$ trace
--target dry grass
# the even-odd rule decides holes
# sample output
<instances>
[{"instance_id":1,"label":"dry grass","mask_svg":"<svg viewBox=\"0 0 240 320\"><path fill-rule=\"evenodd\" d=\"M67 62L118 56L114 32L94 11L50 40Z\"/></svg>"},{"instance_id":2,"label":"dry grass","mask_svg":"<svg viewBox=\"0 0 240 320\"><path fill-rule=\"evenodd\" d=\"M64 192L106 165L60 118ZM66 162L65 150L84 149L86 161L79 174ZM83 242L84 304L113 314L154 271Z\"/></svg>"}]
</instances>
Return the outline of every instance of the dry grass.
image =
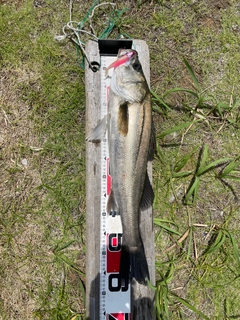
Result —
<instances>
[{"instance_id":1,"label":"dry grass","mask_svg":"<svg viewBox=\"0 0 240 320\"><path fill-rule=\"evenodd\" d=\"M0 185L1 199L1 244L0 248L1 260L1 305L11 319L17 319L30 318L36 308L36 303L35 299L39 286L42 281L41 271L39 268L43 254L44 246L42 239L44 232L44 226L39 225L34 212L41 206L44 199L44 192L36 189L41 183L40 174L35 165L35 163L38 151L32 151L36 148L41 148L38 144L39 140L34 131L34 123L29 117L29 106L21 100L16 91L16 84L29 81L29 77L36 78L36 73L27 74L24 70L16 69L12 71L1 69L1 114L0 118L1 128L1 181Z\"/></svg>"}]
</instances>

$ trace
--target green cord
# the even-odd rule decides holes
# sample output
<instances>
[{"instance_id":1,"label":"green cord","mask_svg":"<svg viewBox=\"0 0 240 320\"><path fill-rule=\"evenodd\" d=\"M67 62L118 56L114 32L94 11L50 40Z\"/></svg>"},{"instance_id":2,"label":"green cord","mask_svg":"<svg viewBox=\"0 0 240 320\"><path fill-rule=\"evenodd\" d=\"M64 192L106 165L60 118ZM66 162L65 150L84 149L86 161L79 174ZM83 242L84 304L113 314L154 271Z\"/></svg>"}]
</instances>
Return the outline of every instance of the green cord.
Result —
<instances>
[{"instance_id":1,"label":"green cord","mask_svg":"<svg viewBox=\"0 0 240 320\"><path fill-rule=\"evenodd\" d=\"M106 39L111 33L115 26L118 22L125 11L129 10L129 8L123 8L125 9L117 10L119 9L113 10L113 11L109 18L108 25L98 38L99 39ZM78 24L77 28L79 29L79 33L83 27L91 14L92 14L92 12L99 3L99 0L95 0L93 5L91 6L86 15ZM77 58L81 67L84 68L84 57L83 55L81 60L80 58L79 47L76 43L76 52ZM121 34L128 38L132 38L130 36L126 34ZM121 35L120 34L118 38L120 38ZM84 42L80 42L83 44L84 44Z\"/></svg>"},{"instance_id":2,"label":"green cord","mask_svg":"<svg viewBox=\"0 0 240 320\"><path fill-rule=\"evenodd\" d=\"M127 8L125 8L121 10L114 10L114 11L110 17L109 21L109 25L108 26L102 33L99 37L99 39L104 39L108 37L112 31L115 26L117 22L121 17L121 16L125 11L130 10ZM114 17L113 17L111 21L111 16L117 16L116 18Z\"/></svg>"},{"instance_id":3,"label":"green cord","mask_svg":"<svg viewBox=\"0 0 240 320\"><path fill-rule=\"evenodd\" d=\"M93 5L88 11L85 17L82 21L79 22L78 27L80 29L82 29L85 23L91 14L95 7L99 4L99 0L95 0Z\"/></svg>"}]
</instances>

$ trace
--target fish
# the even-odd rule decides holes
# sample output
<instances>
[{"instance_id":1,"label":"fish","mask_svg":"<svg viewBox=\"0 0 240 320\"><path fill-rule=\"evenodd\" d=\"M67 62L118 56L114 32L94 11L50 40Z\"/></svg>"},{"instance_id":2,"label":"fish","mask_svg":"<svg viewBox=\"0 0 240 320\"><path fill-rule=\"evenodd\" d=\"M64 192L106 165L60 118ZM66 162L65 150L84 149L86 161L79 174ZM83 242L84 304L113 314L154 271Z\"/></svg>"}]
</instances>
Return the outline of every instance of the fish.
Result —
<instances>
[{"instance_id":1,"label":"fish","mask_svg":"<svg viewBox=\"0 0 240 320\"><path fill-rule=\"evenodd\" d=\"M154 198L154 194L147 171L147 165L148 161L153 159L154 130L153 123L150 91L139 60L137 51L130 49L119 49L117 60L110 65L106 71L108 74L109 69L114 68L111 79L108 103L108 114L88 138L89 141L95 141L106 125L107 128L110 163L110 173L112 181L110 194L108 200L106 209L108 214L120 214L122 225L122 241L120 265L120 276L123 283L130 282L134 278L138 283L146 285L150 278L148 266L143 243L140 232L139 221L140 223L140 212L151 206Z\"/></svg>"}]
</instances>

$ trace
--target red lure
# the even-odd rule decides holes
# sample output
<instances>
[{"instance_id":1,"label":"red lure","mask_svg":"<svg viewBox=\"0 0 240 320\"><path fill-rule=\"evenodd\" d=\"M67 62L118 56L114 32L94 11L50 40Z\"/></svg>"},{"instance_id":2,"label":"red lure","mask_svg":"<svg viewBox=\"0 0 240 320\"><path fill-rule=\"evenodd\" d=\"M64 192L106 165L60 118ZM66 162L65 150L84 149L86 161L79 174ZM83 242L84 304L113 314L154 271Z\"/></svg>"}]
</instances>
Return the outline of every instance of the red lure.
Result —
<instances>
[{"instance_id":1,"label":"red lure","mask_svg":"<svg viewBox=\"0 0 240 320\"><path fill-rule=\"evenodd\" d=\"M131 50L131 51L126 53L122 55L115 61L108 66L106 70L106 78L108 74L108 71L112 68L116 68L121 65L126 63L129 62L132 56L137 55L137 52L135 50ZM124 53L124 50L123 51Z\"/></svg>"}]
</instances>

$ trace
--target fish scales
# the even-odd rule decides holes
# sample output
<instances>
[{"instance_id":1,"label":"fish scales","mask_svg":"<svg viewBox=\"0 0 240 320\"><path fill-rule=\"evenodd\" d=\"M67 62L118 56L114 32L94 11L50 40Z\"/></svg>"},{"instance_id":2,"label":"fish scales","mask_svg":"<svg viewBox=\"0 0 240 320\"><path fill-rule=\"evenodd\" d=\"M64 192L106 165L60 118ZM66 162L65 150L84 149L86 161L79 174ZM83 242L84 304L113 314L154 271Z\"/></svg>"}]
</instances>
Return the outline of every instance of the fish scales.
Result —
<instances>
[{"instance_id":1,"label":"fish scales","mask_svg":"<svg viewBox=\"0 0 240 320\"><path fill-rule=\"evenodd\" d=\"M139 210L145 179L146 170L148 158L148 149L144 147L144 144L149 143L151 129L148 123L149 112L146 112L145 108L149 108L147 103L139 104L134 103L129 108L129 129L126 138L119 135L114 135L114 144L113 148L110 148L110 172L112 176L112 189L122 218L123 228L123 234L125 245L132 248L137 247L136 243L139 243ZM141 128L141 132L137 132L139 128ZM135 127L138 121L139 126ZM111 119L111 121L115 121L115 119ZM131 231L135 230L135 234Z\"/></svg>"}]
</instances>

